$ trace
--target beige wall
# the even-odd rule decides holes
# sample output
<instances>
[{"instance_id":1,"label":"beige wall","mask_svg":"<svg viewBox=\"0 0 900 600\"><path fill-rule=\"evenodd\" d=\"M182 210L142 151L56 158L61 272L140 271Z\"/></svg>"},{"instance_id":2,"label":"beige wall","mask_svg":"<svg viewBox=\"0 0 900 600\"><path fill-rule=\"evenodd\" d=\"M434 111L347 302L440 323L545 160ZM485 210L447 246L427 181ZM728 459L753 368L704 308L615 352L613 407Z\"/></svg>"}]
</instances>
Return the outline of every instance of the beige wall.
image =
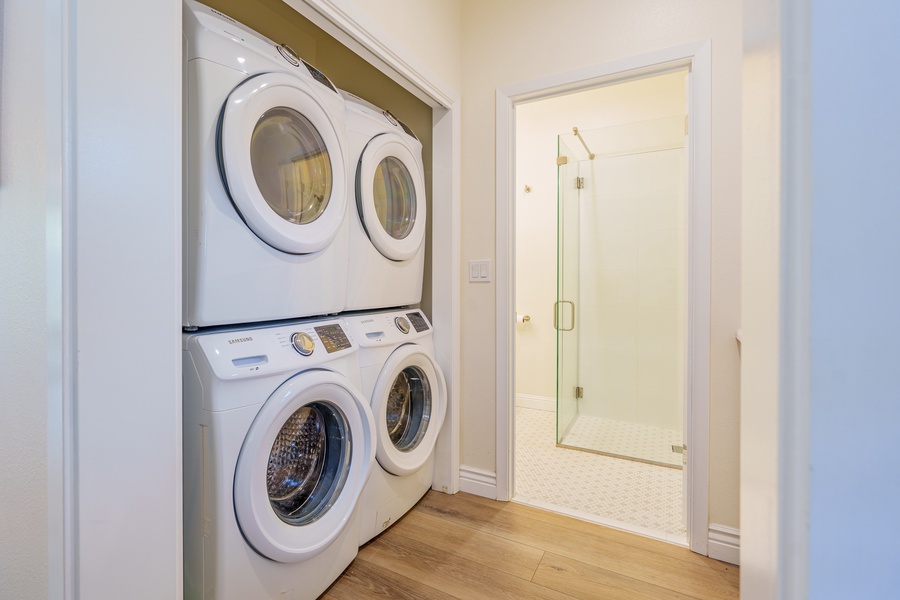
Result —
<instances>
[{"instance_id":1,"label":"beige wall","mask_svg":"<svg viewBox=\"0 0 900 600\"><path fill-rule=\"evenodd\" d=\"M742 231L744 251L742 255L742 371L741 394L745 402L741 415L741 439L744 450L741 459L741 521L744 526L741 538L742 575L741 579L742 595L748 598L778 598L779 565L784 558L779 555L778 505L779 501L779 458L782 452L778 442L779 414L779 395L781 271L781 226L782 145L781 100L783 93L780 75L782 56L779 4L777 0L762 2L746 3L744 35L743 94L743 204Z\"/></svg>"},{"instance_id":2,"label":"beige wall","mask_svg":"<svg viewBox=\"0 0 900 600\"><path fill-rule=\"evenodd\" d=\"M429 76L436 75L440 81L455 90L460 90L461 65L460 61L461 43L461 23L462 13L460 0L331 0L333 4L367 27L370 33L390 42L391 50L407 58L412 56L426 69L430 71Z\"/></svg>"},{"instance_id":3,"label":"beige wall","mask_svg":"<svg viewBox=\"0 0 900 600\"><path fill-rule=\"evenodd\" d=\"M710 438L710 522L737 527L739 506L739 365L735 333L740 323L740 185L741 3L736 0L702 0L663 3L650 1L624 2L587 0L549 3L532 0L498 0L490 2L463 0L462 95L464 104L462 130L462 265L471 259L490 258L495 261L495 89L512 84L693 41L711 39L712 54L712 284ZM493 472L496 468L495 431L496 348L493 285L472 285L462 282L462 465Z\"/></svg>"}]
</instances>

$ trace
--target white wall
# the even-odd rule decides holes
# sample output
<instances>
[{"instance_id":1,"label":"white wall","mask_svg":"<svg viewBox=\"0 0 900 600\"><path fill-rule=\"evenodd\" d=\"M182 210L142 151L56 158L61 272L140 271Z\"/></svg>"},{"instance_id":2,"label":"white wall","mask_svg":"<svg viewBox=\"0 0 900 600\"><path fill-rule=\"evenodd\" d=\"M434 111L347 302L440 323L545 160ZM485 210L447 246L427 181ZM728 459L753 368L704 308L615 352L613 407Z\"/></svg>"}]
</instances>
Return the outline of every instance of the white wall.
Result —
<instances>
[{"instance_id":1,"label":"white wall","mask_svg":"<svg viewBox=\"0 0 900 600\"><path fill-rule=\"evenodd\" d=\"M900 156L900 81L900 54L889 40L896 39L895 26L900 20L900 4L887 0L877 0L861 4L811 3L811 126L812 192L810 228L810 294L809 527L809 597L814 598L886 598L900 590L900 513L897 508L900 491L900 468L896 455L900 410L897 375L900 362L900 328L898 260L900 256L900 180L896 177Z\"/></svg>"},{"instance_id":2,"label":"white wall","mask_svg":"<svg viewBox=\"0 0 900 600\"><path fill-rule=\"evenodd\" d=\"M153 3L79 0L73 32L74 156L73 186L74 216L74 330L77 355L75 388L77 463L78 588L81 598L119 598L126 589L129 596L147 598L177 598L181 588L181 409L180 342L181 294L181 2L174 0Z\"/></svg>"},{"instance_id":3,"label":"white wall","mask_svg":"<svg viewBox=\"0 0 900 600\"><path fill-rule=\"evenodd\" d=\"M581 163L585 184L581 218L579 317L579 379L586 395L579 403L580 414L682 430L685 371L685 281L687 256L685 230L687 220L684 187L684 149L677 149L596 159ZM683 119L675 117L677 133L683 144Z\"/></svg>"},{"instance_id":4,"label":"white wall","mask_svg":"<svg viewBox=\"0 0 900 600\"><path fill-rule=\"evenodd\" d=\"M746 598L877 598L893 596L900 585L898 537L900 522L894 499L900 494L900 472L893 454L900 411L896 390L896 365L900 363L897 262L900 250L896 227L900 214L897 178L900 84L883 74L898 72L900 59L887 42L900 15L900 7L888 0L849 6L832 3L787 3L745 1L745 71L744 322L742 435L746 451L742 457L741 597Z\"/></svg>"},{"instance_id":5,"label":"white wall","mask_svg":"<svg viewBox=\"0 0 900 600\"><path fill-rule=\"evenodd\" d=\"M46 237L48 160L45 145L46 108L41 101L45 93L45 83L41 76L45 59L45 3L14 0L0 5L0 23L2 27L0 55L0 241L0 324L4 339L0 346L0 483L0 594L5 598L48 597L47 404L47 328Z\"/></svg>"},{"instance_id":6,"label":"white wall","mask_svg":"<svg viewBox=\"0 0 900 600\"><path fill-rule=\"evenodd\" d=\"M112 598L179 598L181 589L180 422L180 2L143 3L84 0L77 3L61 0L42 3L17 1L3 3L3 81L1 236L4 285L1 313L7 342L0 345L4 367L0 440L2 493L0 547L4 598L51 597ZM73 449L64 461L62 448Z\"/></svg>"},{"instance_id":7,"label":"white wall","mask_svg":"<svg viewBox=\"0 0 900 600\"><path fill-rule=\"evenodd\" d=\"M734 336L740 321L740 122L741 6L738 1L698 0L677 3L576 0L549 5L535 1L496 0L489 3L463 0L462 95L464 100L462 143L462 261L484 258L497 260L495 249L494 152L496 88L689 42L712 39L712 258L710 516L712 522L734 527L738 524L738 454L739 438L738 353ZM491 473L496 471L494 391L496 387L495 286L462 282L462 464Z\"/></svg>"}]
</instances>

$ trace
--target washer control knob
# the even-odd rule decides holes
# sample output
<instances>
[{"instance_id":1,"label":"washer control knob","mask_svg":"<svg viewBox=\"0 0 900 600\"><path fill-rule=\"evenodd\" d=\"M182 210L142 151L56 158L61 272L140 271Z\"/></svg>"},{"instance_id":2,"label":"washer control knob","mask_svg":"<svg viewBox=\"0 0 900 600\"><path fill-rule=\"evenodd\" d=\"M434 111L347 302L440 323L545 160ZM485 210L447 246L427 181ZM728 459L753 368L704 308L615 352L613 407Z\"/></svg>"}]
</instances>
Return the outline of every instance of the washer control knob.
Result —
<instances>
[{"instance_id":1,"label":"washer control knob","mask_svg":"<svg viewBox=\"0 0 900 600\"><path fill-rule=\"evenodd\" d=\"M312 337L308 334L304 332L297 332L292 335L291 340L292 345L299 354L303 356L310 356L314 351L315 347L315 343Z\"/></svg>"},{"instance_id":2,"label":"washer control knob","mask_svg":"<svg viewBox=\"0 0 900 600\"><path fill-rule=\"evenodd\" d=\"M403 316L399 316L394 319L395 324L400 331L404 334L408 334L410 330L411 326L409 320Z\"/></svg>"},{"instance_id":3,"label":"washer control knob","mask_svg":"<svg viewBox=\"0 0 900 600\"><path fill-rule=\"evenodd\" d=\"M291 48L284 44L280 44L276 46L276 47L280 55L291 64L297 68L300 64L300 59L296 52Z\"/></svg>"}]
</instances>

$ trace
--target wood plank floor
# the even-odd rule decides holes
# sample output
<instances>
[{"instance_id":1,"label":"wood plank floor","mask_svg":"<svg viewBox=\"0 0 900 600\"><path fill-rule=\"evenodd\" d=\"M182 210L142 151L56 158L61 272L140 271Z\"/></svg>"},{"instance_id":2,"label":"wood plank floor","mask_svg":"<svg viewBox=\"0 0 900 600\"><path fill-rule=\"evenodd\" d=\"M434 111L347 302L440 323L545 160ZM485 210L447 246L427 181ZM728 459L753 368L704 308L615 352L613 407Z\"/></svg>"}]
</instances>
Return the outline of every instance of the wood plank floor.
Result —
<instances>
[{"instance_id":1,"label":"wood plank floor","mask_svg":"<svg viewBox=\"0 0 900 600\"><path fill-rule=\"evenodd\" d=\"M430 491L402 520L360 549L359 555L338 580L323 594L322 600L350 600L380 598L417 600L434 599L493 600L502 599L730 599L739 597L739 567L694 554L687 549L518 504L498 502L463 493L452 496Z\"/></svg>"}]
</instances>

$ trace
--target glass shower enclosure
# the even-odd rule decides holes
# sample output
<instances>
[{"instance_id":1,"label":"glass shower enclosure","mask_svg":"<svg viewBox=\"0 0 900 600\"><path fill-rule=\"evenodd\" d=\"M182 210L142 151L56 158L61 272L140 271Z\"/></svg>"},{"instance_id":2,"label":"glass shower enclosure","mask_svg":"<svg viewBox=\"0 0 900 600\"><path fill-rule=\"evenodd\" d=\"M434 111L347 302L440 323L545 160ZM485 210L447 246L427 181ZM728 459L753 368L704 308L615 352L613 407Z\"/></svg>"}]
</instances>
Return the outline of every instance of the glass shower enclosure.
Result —
<instances>
[{"instance_id":1,"label":"glass shower enclosure","mask_svg":"<svg viewBox=\"0 0 900 600\"><path fill-rule=\"evenodd\" d=\"M554 310L557 350L557 445L681 469L687 360L687 220L684 115L671 117L561 135L558 139L558 193L557 294Z\"/></svg>"}]
</instances>

